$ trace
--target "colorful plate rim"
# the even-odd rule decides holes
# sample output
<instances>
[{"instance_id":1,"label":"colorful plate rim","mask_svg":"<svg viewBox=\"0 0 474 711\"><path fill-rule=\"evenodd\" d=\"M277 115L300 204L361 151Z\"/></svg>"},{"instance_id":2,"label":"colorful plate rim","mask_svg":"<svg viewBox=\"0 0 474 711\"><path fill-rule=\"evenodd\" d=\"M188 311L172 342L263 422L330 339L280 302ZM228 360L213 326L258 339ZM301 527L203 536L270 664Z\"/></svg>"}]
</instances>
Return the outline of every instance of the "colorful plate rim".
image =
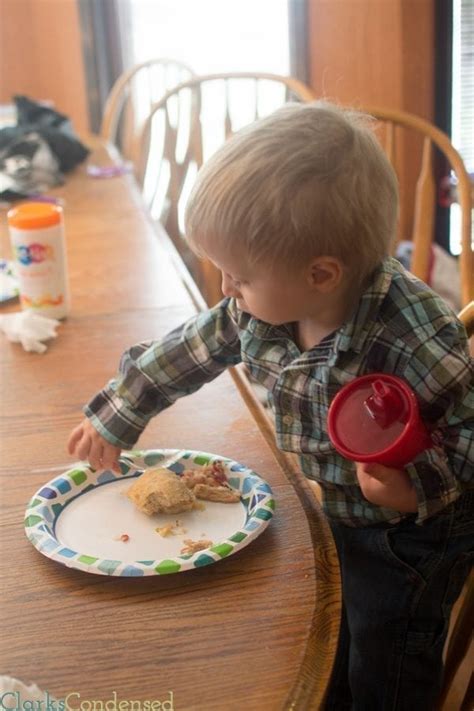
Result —
<instances>
[{"instance_id":1,"label":"colorful plate rim","mask_svg":"<svg viewBox=\"0 0 474 711\"><path fill-rule=\"evenodd\" d=\"M194 450L164 449L149 449L123 453L120 459L120 474L108 470L98 472L85 463L80 463L44 484L32 497L26 509L24 524L27 538L39 552L60 564L86 572L109 576L136 577L183 572L213 564L241 550L263 532L273 517L275 506L272 490L267 482L250 468L232 459L220 455ZM163 464L168 469L178 474L191 464L202 466L219 459L225 465L230 485L241 492L241 501L246 509L246 520L244 525L230 536L217 542L211 548L191 554L181 555L165 559L135 561L131 563L92 556L84 552L72 550L60 542L55 535L55 523L69 502L98 486L122 479L137 476L147 467Z\"/></svg>"}]
</instances>

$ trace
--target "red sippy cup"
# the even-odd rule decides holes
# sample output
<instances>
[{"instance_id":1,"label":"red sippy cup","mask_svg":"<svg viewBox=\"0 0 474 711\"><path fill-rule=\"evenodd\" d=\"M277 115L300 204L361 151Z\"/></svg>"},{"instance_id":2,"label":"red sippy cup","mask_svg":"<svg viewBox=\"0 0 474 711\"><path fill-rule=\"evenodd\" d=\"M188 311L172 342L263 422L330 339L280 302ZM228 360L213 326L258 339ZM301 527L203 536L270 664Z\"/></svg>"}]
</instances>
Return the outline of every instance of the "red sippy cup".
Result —
<instances>
[{"instance_id":1,"label":"red sippy cup","mask_svg":"<svg viewBox=\"0 0 474 711\"><path fill-rule=\"evenodd\" d=\"M433 446L431 437L419 414L418 404L415 395L406 383L400 378L382 373L375 373L356 378L341 389L337 394L331 404L328 415L328 431L330 439L338 452L348 459L360 462L375 462L389 467L402 468L424 450Z\"/></svg>"}]
</instances>

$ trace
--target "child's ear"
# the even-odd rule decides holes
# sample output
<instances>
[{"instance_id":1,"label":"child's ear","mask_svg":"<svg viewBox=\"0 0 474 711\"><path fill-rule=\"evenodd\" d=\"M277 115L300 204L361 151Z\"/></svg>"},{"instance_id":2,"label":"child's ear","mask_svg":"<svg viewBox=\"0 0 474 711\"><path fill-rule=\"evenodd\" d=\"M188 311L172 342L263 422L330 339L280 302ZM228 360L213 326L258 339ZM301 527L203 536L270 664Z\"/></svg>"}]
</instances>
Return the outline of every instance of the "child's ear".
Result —
<instances>
[{"instance_id":1,"label":"child's ear","mask_svg":"<svg viewBox=\"0 0 474 711\"><path fill-rule=\"evenodd\" d=\"M310 287L322 293L329 293L335 290L342 282L344 271L342 263L337 258L329 256L322 256L313 259L307 269L307 277Z\"/></svg>"}]
</instances>

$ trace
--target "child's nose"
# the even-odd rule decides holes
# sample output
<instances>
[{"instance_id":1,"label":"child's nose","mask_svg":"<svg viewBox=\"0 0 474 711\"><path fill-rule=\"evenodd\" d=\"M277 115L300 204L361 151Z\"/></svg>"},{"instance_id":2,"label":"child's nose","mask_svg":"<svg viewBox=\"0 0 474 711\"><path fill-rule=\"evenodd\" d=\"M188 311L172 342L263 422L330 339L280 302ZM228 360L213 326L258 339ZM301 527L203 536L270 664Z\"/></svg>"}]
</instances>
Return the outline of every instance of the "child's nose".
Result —
<instances>
[{"instance_id":1,"label":"child's nose","mask_svg":"<svg viewBox=\"0 0 474 711\"><path fill-rule=\"evenodd\" d=\"M223 272L222 273L222 286L221 286L224 296L231 297L239 298L241 296L240 292L236 287L234 282L231 276Z\"/></svg>"}]
</instances>

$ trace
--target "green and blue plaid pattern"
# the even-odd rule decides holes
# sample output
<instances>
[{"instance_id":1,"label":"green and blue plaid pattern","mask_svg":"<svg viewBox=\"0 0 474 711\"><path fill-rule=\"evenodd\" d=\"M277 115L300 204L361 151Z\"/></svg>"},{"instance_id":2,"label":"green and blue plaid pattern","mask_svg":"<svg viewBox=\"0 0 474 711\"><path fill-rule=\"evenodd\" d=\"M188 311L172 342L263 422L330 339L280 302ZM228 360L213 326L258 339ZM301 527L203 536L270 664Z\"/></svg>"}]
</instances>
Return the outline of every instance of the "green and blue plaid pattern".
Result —
<instances>
[{"instance_id":1,"label":"green and blue plaid pattern","mask_svg":"<svg viewBox=\"0 0 474 711\"><path fill-rule=\"evenodd\" d=\"M110 442L124 448L132 447L151 418L183 396L193 392L231 366L243 361L255 380L265 386L274 413L277 444L282 450L299 453L303 472L322 486L324 509L328 516L350 526L364 526L382 522L395 523L404 517L400 512L373 505L365 499L358 484L354 464L338 454L330 442L327 431L327 417L330 403L340 388L357 376L372 372L386 372L403 378L416 394L422 417L435 432L436 445L420 455L406 467L417 490L419 506L417 521L422 522L455 500L463 489L473 485L474 459L474 410L473 365L464 328L446 304L424 284L408 273L396 260L388 258L378 269L349 321L310 350L302 353L296 344L292 324L272 326L238 310L234 299L225 299L213 308L198 314L157 342L137 344L123 355L119 374L85 407L85 412L99 432Z\"/></svg>"}]
</instances>

